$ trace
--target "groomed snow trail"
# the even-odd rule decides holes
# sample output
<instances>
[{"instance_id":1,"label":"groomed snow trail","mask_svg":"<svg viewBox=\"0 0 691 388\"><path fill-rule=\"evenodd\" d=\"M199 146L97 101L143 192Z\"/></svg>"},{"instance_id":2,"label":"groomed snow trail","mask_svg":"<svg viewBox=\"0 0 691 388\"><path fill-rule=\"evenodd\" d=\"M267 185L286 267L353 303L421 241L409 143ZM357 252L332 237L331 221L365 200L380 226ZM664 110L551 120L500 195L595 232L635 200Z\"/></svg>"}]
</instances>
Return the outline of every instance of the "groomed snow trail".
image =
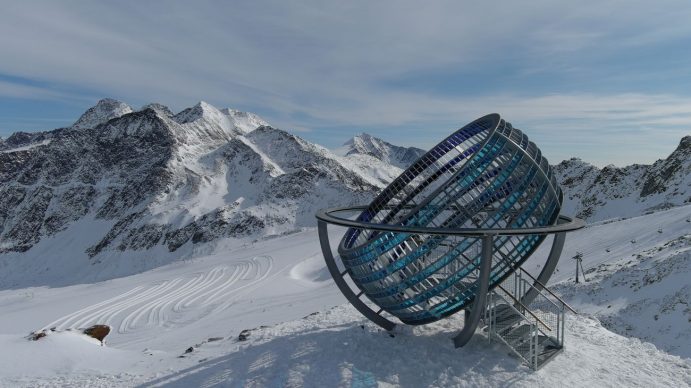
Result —
<instances>
[{"instance_id":1,"label":"groomed snow trail","mask_svg":"<svg viewBox=\"0 0 691 388\"><path fill-rule=\"evenodd\" d=\"M86 327L93 324L107 324L116 329L118 333L123 334L147 327L163 326L171 322L190 319L187 315L191 315L196 319L211 313L221 311L229 307L240 293L267 279L273 267L273 258L269 256L258 256L248 260L242 260L232 264L213 267L209 270L146 285L137 286L128 291L114 297L86 307L57 319L46 325L43 329L54 328L61 330Z\"/></svg>"}]
</instances>

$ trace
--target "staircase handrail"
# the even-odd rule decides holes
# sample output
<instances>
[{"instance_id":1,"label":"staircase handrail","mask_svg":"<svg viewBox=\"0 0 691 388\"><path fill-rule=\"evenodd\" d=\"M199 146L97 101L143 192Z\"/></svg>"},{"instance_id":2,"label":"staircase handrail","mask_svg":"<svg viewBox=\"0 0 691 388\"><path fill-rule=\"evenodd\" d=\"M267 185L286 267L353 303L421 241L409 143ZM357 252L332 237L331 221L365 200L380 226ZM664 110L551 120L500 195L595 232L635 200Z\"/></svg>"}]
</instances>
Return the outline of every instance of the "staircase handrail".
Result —
<instances>
[{"instance_id":1,"label":"staircase handrail","mask_svg":"<svg viewBox=\"0 0 691 388\"><path fill-rule=\"evenodd\" d=\"M529 287L533 289L538 293L536 294L540 296L543 298L553 306L557 309L562 309L562 307L554 301L550 299L546 296L529 281L525 279L520 278L519 281L524 283L525 284ZM562 303L561 306L565 306Z\"/></svg>"},{"instance_id":2,"label":"staircase handrail","mask_svg":"<svg viewBox=\"0 0 691 388\"><path fill-rule=\"evenodd\" d=\"M554 293L547 287L540 282L527 271L522 268L523 267L518 267L522 274L523 273L527 275L536 283L543 289L547 291L548 293L554 297L568 309L573 313L577 315L579 314L561 298Z\"/></svg>"},{"instance_id":3,"label":"staircase handrail","mask_svg":"<svg viewBox=\"0 0 691 388\"><path fill-rule=\"evenodd\" d=\"M497 285L498 289L499 288L507 295L517 304L519 305L527 312L546 328L547 330L552 331L552 329L543 321L529 309L525 306L517 299L500 285Z\"/></svg>"}]
</instances>

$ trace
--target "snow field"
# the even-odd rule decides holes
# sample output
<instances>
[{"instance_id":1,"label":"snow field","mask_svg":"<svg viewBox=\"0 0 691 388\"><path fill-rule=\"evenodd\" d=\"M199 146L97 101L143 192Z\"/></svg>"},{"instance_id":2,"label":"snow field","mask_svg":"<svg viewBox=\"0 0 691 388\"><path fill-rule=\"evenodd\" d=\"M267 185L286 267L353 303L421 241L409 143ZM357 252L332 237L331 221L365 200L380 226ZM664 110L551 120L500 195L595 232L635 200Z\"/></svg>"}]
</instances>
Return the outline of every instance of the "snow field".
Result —
<instances>
[{"instance_id":1,"label":"snow field","mask_svg":"<svg viewBox=\"0 0 691 388\"><path fill-rule=\"evenodd\" d=\"M490 344L480 331L464 349L454 349L450 338L462 327L462 314L427 326L399 328L393 338L360 316L336 289L323 265L315 229L309 229L295 234L249 243L229 240L203 246L187 259L134 275L103 281L60 287L28 287L0 290L0 360L0 386L194 386L211 387L338 386L467 387L486 386L681 387L691 385L691 361L659 350L649 343L611 333L589 314L567 316L566 350L538 372L532 372L498 344ZM556 281L571 278L569 256L577 250L585 253L585 269L638 254L689 233L690 224L685 222L691 207L687 206L645 216L592 226L569 236ZM75 328L105 322L114 328L103 347L84 341L82 337L70 332L55 333L35 343L22 338L29 332L44 327ZM249 341L237 342L238 333L250 328ZM335 227L331 232L334 247L343 231ZM536 255L534 265L544 262L545 246ZM194 347L191 353L183 354L188 347Z\"/></svg>"},{"instance_id":2,"label":"snow field","mask_svg":"<svg viewBox=\"0 0 691 388\"><path fill-rule=\"evenodd\" d=\"M565 351L536 373L523 366L502 346L488 343L484 334L478 333L464 349L454 349L451 338L462 325L463 317L457 316L429 325L398 330L393 337L367 321L352 307L344 305L327 311L253 332L247 343L237 345L233 340L203 345L192 357L197 363L180 371L145 383L144 387L244 387L394 387L504 387L647 387L656 386L681 387L691 384L691 364L686 360L660 352L652 345L617 335L604 329L597 320L584 316L569 315ZM228 342L234 343L230 352L220 357L209 357L219 348L228 348Z\"/></svg>"}]
</instances>

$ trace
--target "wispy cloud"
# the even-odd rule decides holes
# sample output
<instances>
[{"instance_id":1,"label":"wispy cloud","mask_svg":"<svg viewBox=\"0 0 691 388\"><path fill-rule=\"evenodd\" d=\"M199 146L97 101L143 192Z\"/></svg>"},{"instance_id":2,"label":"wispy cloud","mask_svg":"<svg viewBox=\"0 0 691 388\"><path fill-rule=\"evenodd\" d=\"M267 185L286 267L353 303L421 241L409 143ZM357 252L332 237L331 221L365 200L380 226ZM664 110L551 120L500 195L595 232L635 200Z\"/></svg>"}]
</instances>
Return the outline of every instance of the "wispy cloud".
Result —
<instances>
[{"instance_id":1,"label":"wispy cloud","mask_svg":"<svg viewBox=\"0 0 691 388\"><path fill-rule=\"evenodd\" d=\"M19 98L57 99L72 98L73 96L67 93L48 87L38 87L15 82L11 82L0 80L0 93L1 97Z\"/></svg>"},{"instance_id":2,"label":"wispy cloud","mask_svg":"<svg viewBox=\"0 0 691 388\"><path fill-rule=\"evenodd\" d=\"M408 1L360 2L194 2L17 2L4 5L0 20L0 74L38 82L42 86L0 81L0 98L56 100L79 98L81 89L90 91L80 97L115 96L135 105L157 100L179 110L201 99L220 105L255 111L277 126L304 131L304 135L331 145L344 140L347 135L329 129L351 127L355 130L399 128L399 142L421 142L415 128L439 124L439 134L488 111L499 111L540 140L552 141L559 157L568 153L587 154L585 146L578 148L585 134L598 144L615 141L626 127L631 131L622 141L663 144L666 149L691 127L691 79L684 65L691 65L691 54L686 53L691 40L691 7L687 1L593 1L562 3L543 0L526 3L507 1L468 5L453 1L416 2ZM659 149L628 157L625 150L608 152L598 163L655 159Z\"/></svg>"}]
</instances>

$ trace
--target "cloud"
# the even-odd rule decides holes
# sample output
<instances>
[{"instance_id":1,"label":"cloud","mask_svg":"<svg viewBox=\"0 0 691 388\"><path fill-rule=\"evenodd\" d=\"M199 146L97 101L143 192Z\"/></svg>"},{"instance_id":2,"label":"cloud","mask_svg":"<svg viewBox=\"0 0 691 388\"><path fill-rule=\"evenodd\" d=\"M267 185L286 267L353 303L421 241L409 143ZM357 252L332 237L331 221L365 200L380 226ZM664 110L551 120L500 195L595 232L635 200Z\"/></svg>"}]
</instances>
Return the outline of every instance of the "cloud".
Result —
<instances>
[{"instance_id":1,"label":"cloud","mask_svg":"<svg viewBox=\"0 0 691 388\"><path fill-rule=\"evenodd\" d=\"M19 98L59 99L72 98L74 96L49 87L32 86L20 83L0 80L0 93L2 97Z\"/></svg>"},{"instance_id":2,"label":"cloud","mask_svg":"<svg viewBox=\"0 0 691 388\"><path fill-rule=\"evenodd\" d=\"M75 90L89 90L88 96L114 96L135 105L157 100L179 110L203 98L217 105L255 111L280 127L301 129L324 139L330 128L415 128L419 123L446 125L473 118L490 110L502 112L514 122L532 126L539 136L571 138L575 132L586 132L596 140L610 141L623 127L642 132L650 138L654 126L680 134L689 123L689 95L674 84L655 85L650 79L671 71L684 78L690 55L675 49L662 56L655 50L661 45L685 47L691 32L691 10L686 1L632 2L595 0L575 3L493 1L481 4L441 1L423 3L408 1L362 2L181 2L15 2L4 6L0 19L0 74L38 82L41 86L0 82L0 97L58 100L81 97ZM386 81L411 79L412 74L461 74L433 87L423 78L404 87ZM620 61L651 51L656 56L649 68ZM416 138L414 133L401 134L401 140ZM640 79L640 86L626 82Z\"/></svg>"}]
</instances>

